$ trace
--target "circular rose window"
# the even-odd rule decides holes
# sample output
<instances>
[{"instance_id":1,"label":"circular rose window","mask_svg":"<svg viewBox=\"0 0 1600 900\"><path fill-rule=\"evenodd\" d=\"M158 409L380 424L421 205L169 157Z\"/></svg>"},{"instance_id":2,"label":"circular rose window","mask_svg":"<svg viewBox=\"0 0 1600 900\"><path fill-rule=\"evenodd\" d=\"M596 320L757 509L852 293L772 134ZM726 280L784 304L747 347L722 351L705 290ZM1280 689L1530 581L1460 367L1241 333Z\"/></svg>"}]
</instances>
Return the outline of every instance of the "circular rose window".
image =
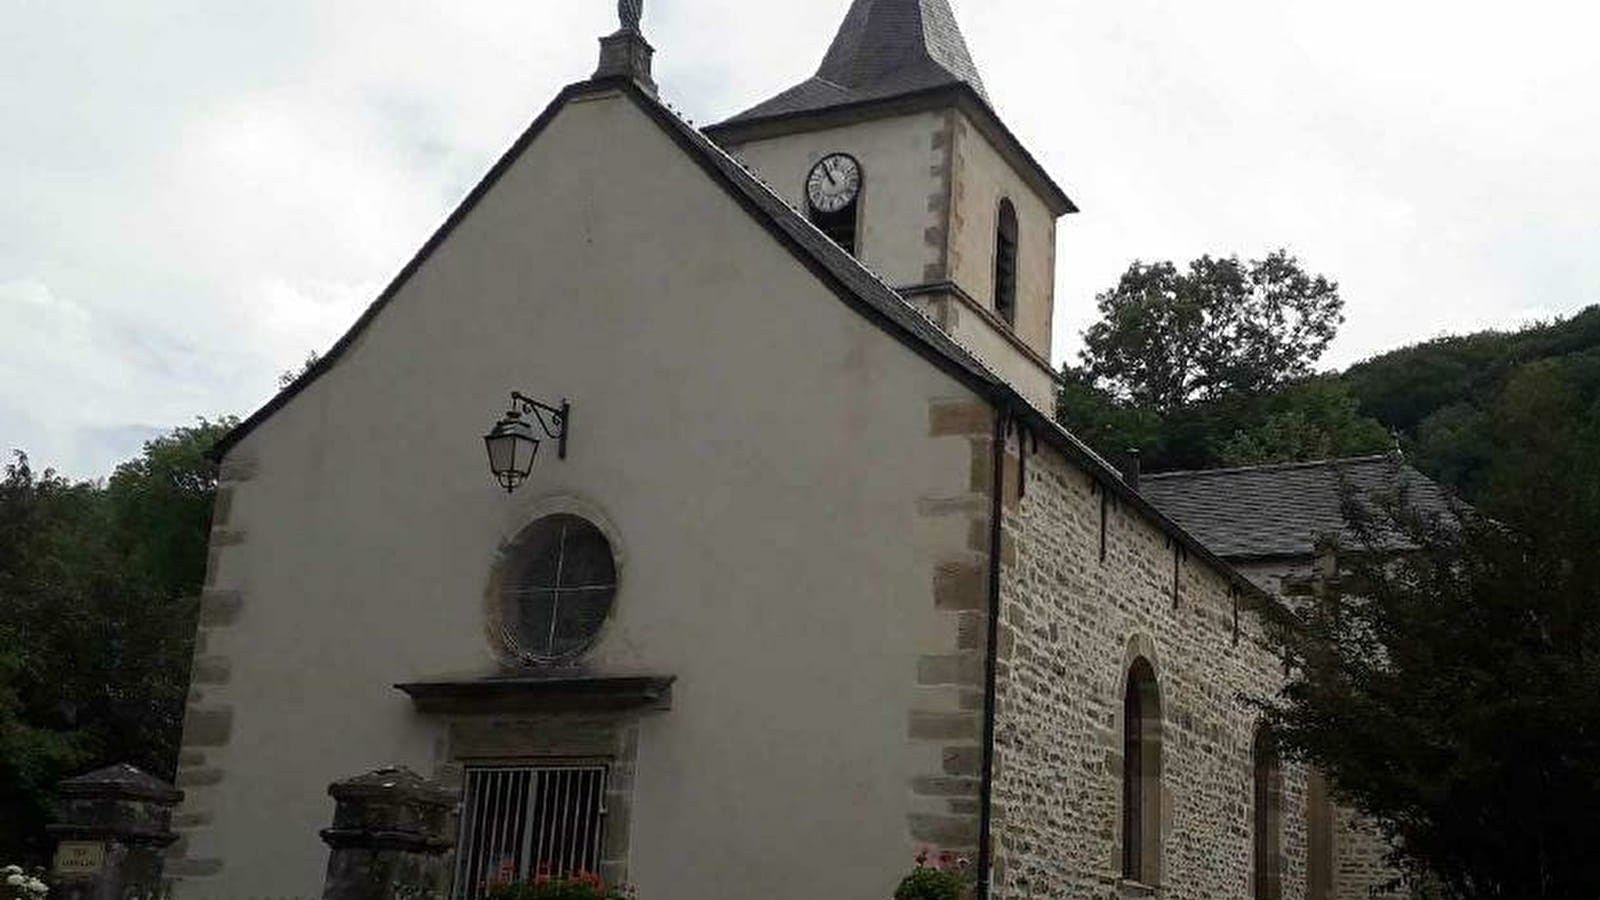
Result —
<instances>
[{"instance_id":1,"label":"circular rose window","mask_svg":"<svg viewBox=\"0 0 1600 900\"><path fill-rule=\"evenodd\" d=\"M539 519L523 532L510 552L499 586L502 633L508 648L525 662L543 664L571 661L592 645L611 609L617 589L616 567L609 541L592 523L573 515L561 514Z\"/></svg>"}]
</instances>

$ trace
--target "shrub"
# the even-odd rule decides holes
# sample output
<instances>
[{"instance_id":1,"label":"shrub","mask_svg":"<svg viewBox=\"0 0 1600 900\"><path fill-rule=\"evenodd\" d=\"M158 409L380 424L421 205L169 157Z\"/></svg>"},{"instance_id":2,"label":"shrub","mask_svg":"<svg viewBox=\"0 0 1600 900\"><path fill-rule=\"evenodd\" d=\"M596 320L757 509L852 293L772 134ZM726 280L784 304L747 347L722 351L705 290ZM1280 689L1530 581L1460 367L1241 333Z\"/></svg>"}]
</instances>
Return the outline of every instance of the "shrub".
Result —
<instances>
[{"instance_id":1,"label":"shrub","mask_svg":"<svg viewBox=\"0 0 1600 900\"><path fill-rule=\"evenodd\" d=\"M47 886L39 878L27 875L20 866L10 865L0 869L0 900L42 900L48 892Z\"/></svg>"},{"instance_id":2,"label":"shrub","mask_svg":"<svg viewBox=\"0 0 1600 900\"><path fill-rule=\"evenodd\" d=\"M935 864L930 866L927 850L916 856L917 867L902 880L894 895L894 900L967 900L974 888L974 878L967 860L946 852L939 855Z\"/></svg>"},{"instance_id":3,"label":"shrub","mask_svg":"<svg viewBox=\"0 0 1600 900\"><path fill-rule=\"evenodd\" d=\"M630 885L609 885L597 875L582 871L563 876L553 876L547 868L542 868L531 881L498 881L489 885L485 900L636 900L636 893Z\"/></svg>"}]
</instances>

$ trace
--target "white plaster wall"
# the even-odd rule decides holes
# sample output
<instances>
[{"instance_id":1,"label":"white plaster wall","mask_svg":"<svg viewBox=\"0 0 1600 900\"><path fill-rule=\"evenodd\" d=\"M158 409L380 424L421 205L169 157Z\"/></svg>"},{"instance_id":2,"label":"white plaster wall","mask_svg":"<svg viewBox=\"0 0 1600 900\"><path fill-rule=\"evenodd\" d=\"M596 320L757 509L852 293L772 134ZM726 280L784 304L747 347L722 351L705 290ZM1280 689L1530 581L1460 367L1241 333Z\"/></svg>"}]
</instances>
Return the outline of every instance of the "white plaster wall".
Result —
<instances>
[{"instance_id":1,"label":"white plaster wall","mask_svg":"<svg viewBox=\"0 0 1600 900\"><path fill-rule=\"evenodd\" d=\"M907 741L919 656L953 644L953 624L935 614L929 588L934 563L967 541L966 520L918 518L918 500L968 492L968 444L929 439L928 400L971 395L832 296L621 94L569 105L332 369L231 452L229 465L255 465L255 477L236 486L228 528L244 535L214 565L215 588L243 594L238 623L211 632L205 652L231 660L230 682L204 690L201 703L235 710L231 741L203 753L222 781L189 788L187 857L223 860L222 873L182 884L182 897L319 896L326 854L316 834L331 818L327 783L390 762L429 772L440 762L442 728L416 713L393 683L490 667L483 623L485 586L500 543L555 497L576 497L602 512L619 534L626 559L614 615L593 660L610 671L677 674L674 709L646 721L637 756L632 876L650 900L698 900L758 893L769 900L887 896L913 851L905 827L911 773L939 770L938 746ZM480 438L514 388L575 404L570 460L542 459L531 483L509 498L489 477ZM863 148L874 203L902 202L876 155L915 136L899 131Z\"/></svg>"},{"instance_id":2,"label":"white plaster wall","mask_svg":"<svg viewBox=\"0 0 1600 900\"><path fill-rule=\"evenodd\" d=\"M1056 378L1050 359L1053 311L1056 221L1051 209L961 112L951 109L892 117L812 132L795 133L731 146L731 152L754 169L792 205L805 210L804 180L816 161L833 152L848 152L861 160L865 176L860 257L891 285L901 288L952 280L985 310L994 310L993 279L1000 200L1009 197L1017 209L1019 224L1018 320L1012 328L951 298L937 318L953 336L1043 410L1054 407ZM1043 365L1011 344L1012 334L1046 361ZM927 304L929 297L918 297L912 302Z\"/></svg>"},{"instance_id":3,"label":"white plaster wall","mask_svg":"<svg viewBox=\"0 0 1600 900\"><path fill-rule=\"evenodd\" d=\"M864 185L858 243L860 258L892 286L905 287L930 281L929 267L942 268L945 182L942 171L947 153L941 142L946 131L946 112L938 111L882 119L818 131L798 133L731 146L729 151L750 166L796 209L806 210L805 181L814 164L833 152L849 153L862 163Z\"/></svg>"},{"instance_id":4,"label":"white plaster wall","mask_svg":"<svg viewBox=\"0 0 1600 900\"><path fill-rule=\"evenodd\" d=\"M1054 410L1058 381L1055 372L1017 350L1002 332L1004 325L979 312L949 291L910 297L909 302L933 318L958 343L1017 390L1024 398L1041 410Z\"/></svg>"}]
</instances>

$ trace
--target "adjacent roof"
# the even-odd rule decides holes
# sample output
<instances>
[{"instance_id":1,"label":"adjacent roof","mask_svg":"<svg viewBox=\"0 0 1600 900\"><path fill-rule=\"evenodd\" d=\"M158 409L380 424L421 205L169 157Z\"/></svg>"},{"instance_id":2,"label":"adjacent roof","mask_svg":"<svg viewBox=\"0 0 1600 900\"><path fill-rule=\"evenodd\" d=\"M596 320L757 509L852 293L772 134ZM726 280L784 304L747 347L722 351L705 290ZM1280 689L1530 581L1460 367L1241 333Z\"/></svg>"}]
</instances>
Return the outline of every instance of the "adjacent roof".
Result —
<instances>
[{"instance_id":1,"label":"adjacent roof","mask_svg":"<svg viewBox=\"0 0 1600 900\"><path fill-rule=\"evenodd\" d=\"M1147 475L1139 482L1140 493L1222 558L1235 559L1305 556L1316 554L1319 540L1349 536L1342 511L1346 488L1361 496L1382 497L1404 492L1405 500L1423 514L1447 514L1451 503L1442 487L1405 463L1399 453L1389 454L1305 463Z\"/></svg>"},{"instance_id":2,"label":"adjacent roof","mask_svg":"<svg viewBox=\"0 0 1600 900\"><path fill-rule=\"evenodd\" d=\"M947 0L855 0L815 76L765 102L730 119L728 123L815 110L867 100L890 97L943 85L966 84L987 100L985 88Z\"/></svg>"}]
</instances>

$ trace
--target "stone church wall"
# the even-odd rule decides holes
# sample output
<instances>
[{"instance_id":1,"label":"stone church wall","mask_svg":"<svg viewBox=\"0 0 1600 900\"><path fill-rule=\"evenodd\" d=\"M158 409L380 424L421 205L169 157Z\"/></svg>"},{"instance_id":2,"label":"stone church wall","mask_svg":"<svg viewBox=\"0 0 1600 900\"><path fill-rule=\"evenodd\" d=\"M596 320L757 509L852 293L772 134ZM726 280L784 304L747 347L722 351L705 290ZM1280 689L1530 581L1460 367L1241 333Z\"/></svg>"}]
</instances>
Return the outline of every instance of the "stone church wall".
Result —
<instances>
[{"instance_id":1,"label":"stone church wall","mask_svg":"<svg viewBox=\"0 0 1600 900\"><path fill-rule=\"evenodd\" d=\"M1375 896L1389 896L1380 889L1393 880L1396 874L1383 860L1387 847L1370 823L1347 808L1335 807L1326 810L1331 826L1331 881L1325 894L1309 893L1308 900L1368 900ZM1307 556L1239 564L1235 569L1263 590L1291 603L1312 593L1320 575L1317 560Z\"/></svg>"},{"instance_id":2,"label":"stone church wall","mask_svg":"<svg viewBox=\"0 0 1600 900\"><path fill-rule=\"evenodd\" d=\"M1126 674L1135 658L1147 658L1158 678L1162 720L1160 896L1170 898L1237 898L1252 896L1253 740L1258 715L1239 698L1271 692L1282 676L1281 664L1259 643L1249 615L1236 615L1235 594L1221 574L1186 553L1155 524L1112 497L1105 498L1106 547L1100 559L1101 487L1083 471L1043 444L1027 457L1025 493L1008 488L1003 554L1014 559L1003 571L997 698L994 816L996 898L1096 898L1157 895L1149 888L1121 879L1123 704ZM1284 900L1306 896L1306 778L1303 769L1284 766L1280 873Z\"/></svg>"}]
</instances>

